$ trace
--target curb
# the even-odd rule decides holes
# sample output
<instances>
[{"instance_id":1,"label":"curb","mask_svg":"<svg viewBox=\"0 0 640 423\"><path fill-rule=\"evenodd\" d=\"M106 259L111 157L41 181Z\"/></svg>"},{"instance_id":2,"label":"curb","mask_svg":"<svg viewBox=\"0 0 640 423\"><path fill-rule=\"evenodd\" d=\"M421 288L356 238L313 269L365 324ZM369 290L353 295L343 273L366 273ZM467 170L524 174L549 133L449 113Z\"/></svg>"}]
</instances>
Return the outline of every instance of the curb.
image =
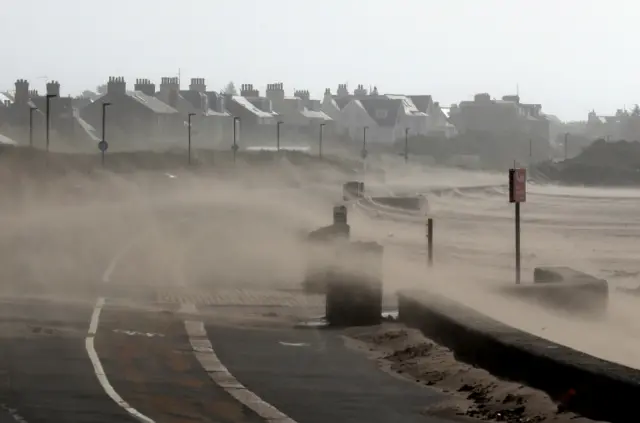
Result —
<instances>
[{"instance_id":1,"label":"curb","mask_svg":"<svg viewBox=\"0 0 640 423\"><path fill-rule=\"evenodd\" d=\"M458 359L486 370L499 377L521 382L545 392L553 399L560 402L560 407L580 414L588 418L616 423L628 423L637 412L636 402L640 395L640 370L634 369L594 357L519 330L492 319L472 309L440 295L423 291L400 291L399 295L399 320L408 326L420 329L428 337L452 350Z\"/></svg>"}]
</instances>

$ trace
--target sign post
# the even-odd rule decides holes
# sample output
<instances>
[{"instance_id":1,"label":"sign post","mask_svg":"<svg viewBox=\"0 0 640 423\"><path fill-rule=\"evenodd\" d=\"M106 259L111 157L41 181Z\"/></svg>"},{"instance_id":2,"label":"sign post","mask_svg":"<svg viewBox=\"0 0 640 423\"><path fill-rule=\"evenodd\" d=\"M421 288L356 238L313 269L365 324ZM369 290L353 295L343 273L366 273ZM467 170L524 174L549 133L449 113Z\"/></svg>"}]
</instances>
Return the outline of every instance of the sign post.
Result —
<instances>
[{"instance_id":1,"label":"sign post","mask_svg":"<svg viewBox=\"0 0 640 423\"><path fill-rule=\"evenodd\" d=\"M509 169L509 199L510 203L515 203L515 243L516 277L516 284L520 284L521 278L521 262L520 239L520 203L525 202L526 200L526 168L515 168Z\"/></svg>"}]
</instances>

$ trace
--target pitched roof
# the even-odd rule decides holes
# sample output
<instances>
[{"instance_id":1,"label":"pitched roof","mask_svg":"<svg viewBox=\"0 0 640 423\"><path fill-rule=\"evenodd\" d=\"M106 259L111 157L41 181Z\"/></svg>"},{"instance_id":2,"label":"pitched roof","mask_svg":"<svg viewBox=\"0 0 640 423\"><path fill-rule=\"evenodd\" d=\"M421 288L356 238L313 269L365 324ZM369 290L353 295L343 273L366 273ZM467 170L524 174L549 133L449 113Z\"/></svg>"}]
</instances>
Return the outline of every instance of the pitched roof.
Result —
<instances>
[{"instance_id":1,"label":"pitched roof","mask_svg":"<svg viewBox=\"0 0 640 423\"><path fill-rule=\"evenodd\" d=\"M424 111L420 110L409 96L388 94L383 97L385 97L393 100L397 100L401 101L402 105L405 114L408 115L426 116L426 108Z\"/></svg>"},{"instance_id":2,"label":"pitched roof","mask_svg":"<svg viewBox=\"0 0 640 423\"><path fill-rule=\"evenodd\" d=\"M10 138L1 134L0 135L0 145L7 145L16 146L18 143Z\"/></svg>"},{"instance_id":3,"label":"pitched roof","mask_svg":"<svg viewBox=\"0 0 640 423\"><path fill-rule=\"evenodd\" d=\"M352 99L352 97L348 96L346 97L335 97L334 100L339 109L342 110Z\"/></svg>"},{"instance_id":4,"label":"pitched roof","mask_svg":"<svg viewBox=\"0 0 640 423\"><path fill-rule=\"evenodd\" d=\"M176 109L163 102L155 97L147 95L140 91L127 91L127 96L133 99L151 110L156 113L163 114L174 114L179 112Z\"/></svg>"},{"instance_id":5,"label":"pitched roof","mask_svg":"<svg viewBox=\"0 0 640 423\"><path fill-rule=\"evenodd\" d=\"M325 113L321 111L319 111L309 110L308 108L304 108L301 112L303 116L312 119L333 120L332 118Z\"/></svg>"},{"instance_id":6,"label":"pitched roof","mask_svg":"<svg viewBox=\"0 0 640 423\"><path fill-rule=\"evenodd\" d=\"M386 127L395 126L397 122L400 109L403 105L401 100L386 98L388 97L372 97L370 98L364 98L359 100L359 101L363 107L375 122L380 126Z\"/></svg>"},{"instance_id":7,"label":"pitched roof","mask_svg":"<svg viewBox=\"0 0 640 423\"><path fill-rule=\"evenodd\" d=\"M272 113L265 112L261 110L253 104L246 98L242 96L231 96L232 100L236 102L239 105L243 107L251 113L252 113L258 117L266 118L269 117L273 117Z\"/></svg>"}]
</instances>

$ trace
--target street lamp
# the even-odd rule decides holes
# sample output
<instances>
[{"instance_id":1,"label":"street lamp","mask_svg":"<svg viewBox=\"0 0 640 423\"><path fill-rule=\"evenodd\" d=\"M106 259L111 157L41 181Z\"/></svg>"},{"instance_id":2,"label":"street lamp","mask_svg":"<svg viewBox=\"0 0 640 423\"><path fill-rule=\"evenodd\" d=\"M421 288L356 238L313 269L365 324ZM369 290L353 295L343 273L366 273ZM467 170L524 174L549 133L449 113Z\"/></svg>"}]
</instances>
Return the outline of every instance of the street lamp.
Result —
<instances>
[{"instance_id":1,"label":"street lamp","mask_svg":"<svg viewBox=\"0 0 640 423\"><path fill-rule=\"evenodd\" d=\"M50 138L50 100L58 96L55 94L46 94L46 150L47 154L49 152Z\"/></svg>"},{"instance_id":2,"label":"street lamp","mask_svg":"<svg viewBox=\"0 0 640 423\"><path fill-rule=\"evenodd\" d=\"M405 162L406 164L408 161L408 141L409 127L405 128L405 150L404 154Z\"/></svg>"},{"instance_id":3,"label":"street lamp","mask_svg":"<svg viewBox=\"0 0 640 423\"><path fill-rule=\"evenodd\" d=\"M277 151L280 151L280 125L284 122L280 121L277 121Z\"/></svg>"},{"instance_id":4,"label":"street lamp","mask_svg":"<svg viewBox=\"0 0 640 423\"><path fill-rule=\"evenodd\" d=\"M565 132L564 139L564 150L565 160L567 160L568 156L568 139L569 133L567 132Z\"/></svg>"},{"instance_id":5,"label":"street lamp","mask_svg":"<svg viewBox=\"0 0 640 423\"><path fill-rule=\"evenodd\" d=\"M325 125L326 125L325 123L321 123L320 125L319 144L319 157L322 158L322 150L323 134L323 130Z\"/></svg>"},{"instance_id":6,"label":"street lamp","mask_svg":"<svg viewBox=\"0 0 640 423\"><path fill-rule=\"evenodd\" d=\"M104 167L105 159L105 153L108 148L108 144L106 140L106 108L112 104L108 102L102 102L102 139L99 144L99 148L101 152L101 162Z\"/></svg>"},{"instance_id":7,"label":"street lamp","mask_svg":"<svg viewBox=\"0 0 640 423\"><path fill-rule=\"evenodd\" d=\"M366 136L368 127L366 126L364 127L363 128L363 141L361 155L363 160L366 159L367 155L366 144Z\"/></svg>"},{"instance_id":8,"label":"street lamp","mask_svg":"<svg viewBox=\"0 0 640 423\"><path fill-rule=\"evenodd\" d=\"M32 149L33 147L33 114L36 109L37 111L37 107L33 106L30 105L29 116L29 145Z\"/></svg>"},{"instance_id":9,"label":"street lamp","mask_svg":"<svg viewBox=\"0 0 640 423\"><path fill-rule=\"evenodd\" d=\"M191 118L196 114L194 113L188 113L188 164L191 164L191 137L192 133L191 128Z\"/></svg>"},{"instance_id":10,"label":"street lamp","mask_svg":"<svg viewBox=\"0 0 640 423\"><path fill-rule=\"evenodd\" d=\"M233 147L232 145L233 156L234 164L236 160L236 154L238 150L237 137L237 128L240 124L240 117L235 116L237 117L233 117Z\"/></svg>"}]
</instances>

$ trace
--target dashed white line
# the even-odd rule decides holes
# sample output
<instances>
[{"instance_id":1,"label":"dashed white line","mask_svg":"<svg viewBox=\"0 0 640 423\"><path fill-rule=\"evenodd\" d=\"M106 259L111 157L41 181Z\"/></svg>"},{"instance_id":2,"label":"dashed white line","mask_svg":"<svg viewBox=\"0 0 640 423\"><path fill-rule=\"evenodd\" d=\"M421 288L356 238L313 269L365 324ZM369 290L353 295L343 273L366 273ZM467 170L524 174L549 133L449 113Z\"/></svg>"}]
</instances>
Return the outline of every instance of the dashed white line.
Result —
<instances>
[{"instance_id":1,"label":"dashed white line","mask_svg":"<svg viewBox=\"0 0 640 423\"><path fill-rule=\"evenodd\" d=\"M220 361L214 351L209 339L203 322L194 320L185 320L184 323L194 355L204 369L212 380L238 401L253 411L269 423L298 423L292 419L270 404L266 402L239 382ZM197 313L197 307L193 304L189 304L183 303L180 309L180 313L192 314Z\"/></svg>"}]
</instances>

